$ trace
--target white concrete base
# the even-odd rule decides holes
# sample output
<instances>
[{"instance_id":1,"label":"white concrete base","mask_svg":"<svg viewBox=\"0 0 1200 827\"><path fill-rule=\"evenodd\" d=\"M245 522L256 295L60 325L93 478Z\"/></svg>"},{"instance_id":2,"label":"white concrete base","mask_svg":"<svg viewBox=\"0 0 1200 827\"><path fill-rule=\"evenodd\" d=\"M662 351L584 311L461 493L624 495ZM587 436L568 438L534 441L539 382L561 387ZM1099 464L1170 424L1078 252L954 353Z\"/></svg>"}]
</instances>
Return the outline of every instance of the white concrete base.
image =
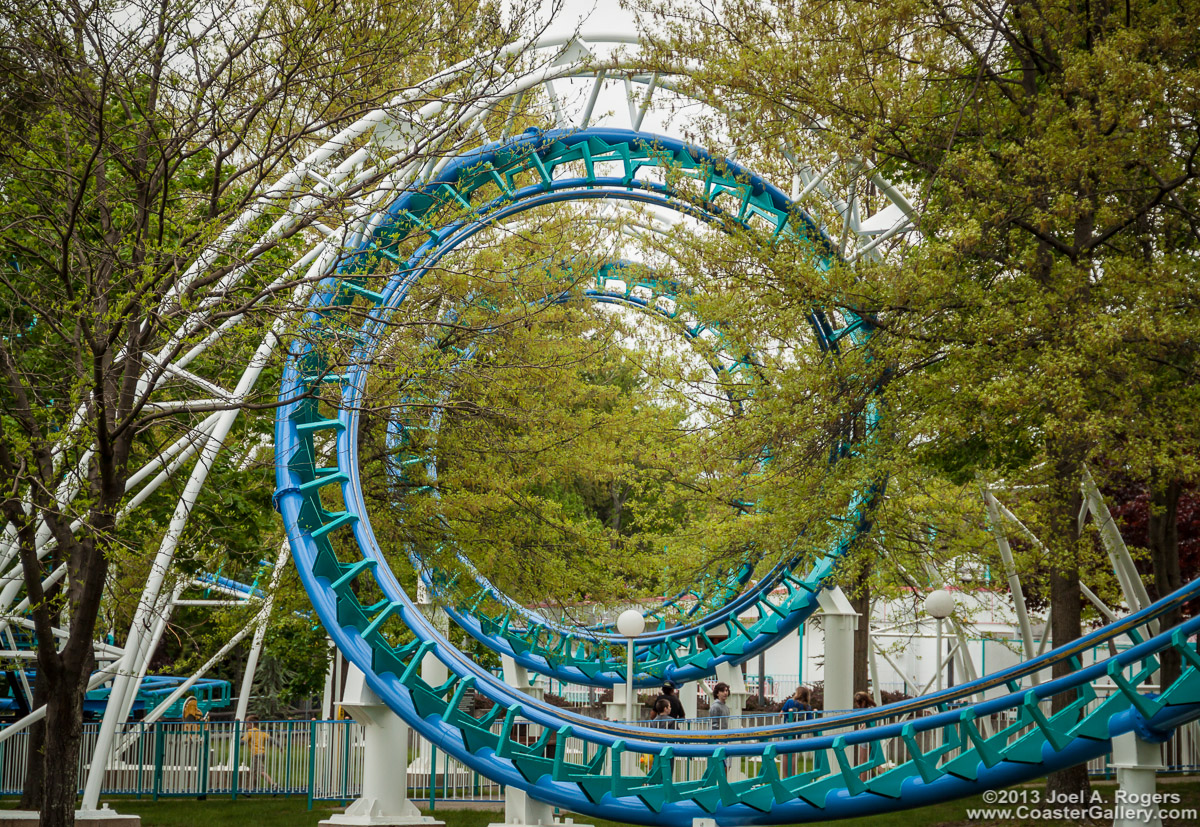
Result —
<instances>
[{"instance_id":1,"label":"white concrete base","mask_svg":"<svg viewBox=\"0 0 1200 827\"><path fill-rule=\"evenodd\" d=\"M554 816L554 807L531 798L522 791L511 787L505 787L505 821L492 823L488 827L513 827L518 824L524 827L552 827L557 824L563 827L593 827L586 824L576 824L572 818L559 819Z\"/></svg>"},{"instance_id":2,"label":"white concrete base","mask_svg":"<svg viewBox=\"0 0 1200 827\"><path fill-rule=\"evenodd\" d=\"M818 600L824 617L825 635L824 692L824 708L827 712L852 709L855 690L853 668L854 633L858 624L858 616L841 589L837 588L819 591Z\"/></svg>"},{"instance_id":3,"label":"white concrete base","mask_svg":"<svg viewBox=\"0 0 1200 827\"><path fill-rule=\"evenodd\" d=\"M1119 790L1127 801L1138 802L1134 804L1117 804L1113 827L1162 827L1162 820L1157 801L1156 772L1163 769L1160 745L1144 741L1133 731L1114 738L1111 766L1115 769Z\"/></svg>"},{"instance_id":4,"label":"white concrete base","mask_svg":"<svg viewBox=\"0 0 1200 827\"><path fill-rule=\"evenodd\" d=\"M401 827L405 825L434 825L444 827L444 822L423 815L407 797L405 780L408 772L408 726L386 706L366 683L364 674L357 667L351 666L341 705L357 722L364 725L364 769L362 795L343 812L319 823L328 827Z\"/></svg>"},{"instance_id":5,"label":"white concrete base","mask_svg":"<svg viewBox=\"0 0 1200 827\"><path fill-rule=\"evenodd\" d=\"M517 664L513 658L507 655L502 655L503 680L511 687L520 691L539 701L544 699L545 687L541 680L535 675L531 678L527 670L523 667Z\"/></svg>"},{"instance_id":6,"label":"white concrete base","mask_svg":"<svg viewBox=\"0 0 1200 827\"><path fill-rule=\"evenodd\" d=\"M377 800L360 798L351 804L344 813L336 814L325 820L319 822L320 827L407 827L411 825L425 825L429 827L444 827L444 823L429 816L423 816L412 802L406 800L402 813L389 812L387 807Z\"/></svg>"},{"instance_id":7,"label":"white concrete base","mask_svg":"<svg viewBox=\"0 0 1200 827\"><path fill-rule=\"evenodd\" d=\"M141 816L117 813L105 803L100 809L75 811L75 820L77 825L96 825L104 827L141 827ZM10 810L12 811L0 811L0 827L38 827L40 820L40 814L33 811Z\"/></svg>"}]
</instances>

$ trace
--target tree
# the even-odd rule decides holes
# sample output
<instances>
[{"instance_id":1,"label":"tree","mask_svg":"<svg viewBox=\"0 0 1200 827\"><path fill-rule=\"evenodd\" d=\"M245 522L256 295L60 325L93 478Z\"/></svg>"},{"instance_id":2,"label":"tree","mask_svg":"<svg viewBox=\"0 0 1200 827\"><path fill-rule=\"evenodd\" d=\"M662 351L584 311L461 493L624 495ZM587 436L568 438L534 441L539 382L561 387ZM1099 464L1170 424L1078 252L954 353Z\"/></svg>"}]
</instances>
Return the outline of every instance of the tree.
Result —
<instances>
[{"instance_id":1,"label":"tree","mask_svg":"<svg viewBox=\"0 0 1200 827\"><path fill-rule=\"evenodd\" d=\"M37 637L38 695L46 700L45 743L32 757L45 776L41 824L72 824L77 786L75 754L79 750L82 702L95 667L92 644L107 585L127 561L119 520L131 473L162 441L195 435L203 415L272 406L273 387L196 402L194 388L221 386L227 364L245 364L270 327L289 314L292 292L308 283L307 273L290 269L297 251L340 229L352 198L365 196L393 166L418 160L429 144L457 138L453 122L431 117L398 137L345 148L362 153L359 178L331 180L304 197L303 176L271 184L310 150L403 93L462 103L461 75L448 74L440 87L409 88L444 64L474 54L481 84L503 77L509 63L496 49L514 36L495 10L477 2L395 5L271 0L253 5L167 0L154 4L75 4L44 0L7 3L0 22L6 41L0 66L0 219L5 227L0 278L0 420L0 485L6 542L19 558ZM184 369L174 363L202 342L207 344ZM60 616L67 631L58 637L53 629Z\"/></svg>"},{"instance_id":2,"label":"tree","mask_svg":"<svg viewBox=\"0 0 1200 827\"><path fill-rule=\"evenodd\" d=\"M1123 537L1131 547L1146 550L1149 559L1140 559L1139 569L1154 579L1152 597L1161 598L1173 591L1172 582L1188 582L1200 575L1200 500L1194 487L1177 493L1173 509L1155 513L1163 505L1156 501L1148 484L1126 485L1114 493L1115 507L1112 512L1120 525ZM1165 652L1161 658L1162 680L1165 686L1180 674L1180 658ZM1181 607L1179 612L1166 615L1162 626L1175 625L1171 616L1182 617L1187 607Z\"/></svg>"},{"instance_id":3,"label":"tree","mask_svg":"<svg viewBox=\"0 0 1200 827\"><path fill-rule=\"evenodd\" d=\"M1164 514L1171 512L1172 480L1195 478L1196 433L1176 417L1195 392L1200 123L1196 120L1199 43L1193 2L1112 4L952 2L813 4L740 2L722 3L719 18L703 7L651 3L662 70L691 60L693 89L726 107L730 140L745 157L779 158L779 145L812 167L793 170L808 180L833 161L852 159L827 181L838 192L856 191L865 218L874 202L866 174L879 171L907 191L916 208L911 243L894 239L830 273L793 265L778 251L757 260L774 271L773 285L797 306L852 307L876 323L873 346L898 447L887 467L895 479L938 471L962 480L979 471L1038 486L1041 533L1048 545L1054 641L1061 646L1080 634L1081 602L1078 582L1088 545L1077 533L1079 482L1083 463L1114 456L1160 490ZM807 203L848 254L855 219ZM1087 783L1081 767L1051 777L1051 787L1073 792ZM1055 697L1055 712L1069 699Z\"/></svg>"},{"instance_id":4,"label":"tree","mask_svg":"<svg viewBox=\"0 0 1200 827\"><path fill-rule=\"evenodd\" d=\"M556 207L472 240L475 248L458 251L401 304L396 335L378 360L359 438L368 461L362 478L384 549L403 560L393 569L406 570L405 551L413 549L448 577L462 568L454 557L460 552L505 593L523 603L551 604L566 612L679 592L734 544L744 555L746 544L723 539L737 534L741 511L730 501L741 480L741 456L728 457L719 443L733 413L729 399L721 395L703 351L688 346L678 325L582 298L601 268L621 259L619 250L573 208ZM653 277L629 264L622 278ZM457 582L470 588L474 579L460 576ZM406 437L395 439L398 422Z\"/></svg>"}]
</instances>

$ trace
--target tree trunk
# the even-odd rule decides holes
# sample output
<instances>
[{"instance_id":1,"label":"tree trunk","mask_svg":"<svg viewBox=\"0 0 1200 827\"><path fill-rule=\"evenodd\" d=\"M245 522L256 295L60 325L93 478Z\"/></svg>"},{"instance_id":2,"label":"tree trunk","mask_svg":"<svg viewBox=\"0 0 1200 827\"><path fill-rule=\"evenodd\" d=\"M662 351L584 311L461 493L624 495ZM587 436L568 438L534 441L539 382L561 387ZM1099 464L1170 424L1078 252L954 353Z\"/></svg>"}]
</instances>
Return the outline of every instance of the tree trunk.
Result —
<instances>
[{"instance_id":1,"label":"tree trunk","mask_svg":"<svg viewBox=\"0 0 1200 827\"><path fill-rule=\"evenodd\" d=\"M868 691L869 677L868 661L870 641L870 586L864 581L859 586L850 601L852 607L859 615L854 634L853 669L853 684L856 691Z\"/></svg>"},{"instance_id":2,"label":"tree trunk","mask_svg":"<svg viewBox=\"0 0 1200 827\"><path fill-rule=\"evenodd\" d=\"M30 811L41 811L44 801L44 786L45 772L44 755L46 743L46 724L44 718L29 726L26 772L19 809ZM47 702L46 680L34 680L32 706L35 710Z\"/></svg>"},{"instance_id":3,"label":"tree trunk","mask_svg":"<svg viewBox=\"0 0 1200 827\"><path fill-rule=\"evenodd\" d=\"M870 640L870 586L869 581L871 568L867 550L863 547L857 555L858 559L854 561L857 568L853 582L848 587L848 598L851 606L858 615L854 636L853 653L853 683L854 691L868 691L869 677L868 663Z\"/></svg>"},{"instance_id":4,"label":"tree trunk","mask_svg":"<svg viewBox=\"0 0 1200 827\"><path fill-rule=\"evenodd\" d=\"M77 757L80 749L82 726L82 707L90 669L64 667L59 676L58 691L49 694L45 722L46 742L53 747L43 752L44 772L44 798L41 810L40 827L74 827L77 795L79 786Z\"/></svg>"},{"instance_id":5,"label":"tree trunk","mask_svg":"<svg viewBox=\"0 0 1200 827\"><path fill-rule=\"evenodd\" d=\"M1148 542L1151 553L1156 598L1162 598L1180 588L1182 584L1178 547L1178 530L1177 526L1178 506L1183 487L1178 480L1161 481L1156 474L1151 477L1150 487L1148 529ZM1160 691L1164 691L1179 677L1181 670L1181 656L1172 648L1168 648L1159 654L1160 668L1159 679ZM1164 630L1178 625L1183 621L1182 609L1176 608L1163 615L1159 627Z\"/></svg>"},{"instance_id":6,"label":"tree trunk","mask_svg":"<svg viewBox=\"0 0 1200 827\"><path fill-rule=\"evenodd\" d=\"M1071 453L1064 452L1055 463L1055 479L1051 482L1048 545L1051 552L1049 577L1051 614L1051 635L1055 647L1063 646L1079 638L1082 631L1082 594L1079 578L1079 538L1076 519L1083 499L1079 486L1081 463L1075 460ZM1091 789L1085 762L1051 774L1047 777L1047 793L1075 797L1084 795ZM1077 699L1074 691L1053 695L1051 702L1051 715L1057 714ZM1079 668L1079 663L1066 660L1054 664L1051 676L1058 678L1068 676Z\"/></svg>"}]
</instances>

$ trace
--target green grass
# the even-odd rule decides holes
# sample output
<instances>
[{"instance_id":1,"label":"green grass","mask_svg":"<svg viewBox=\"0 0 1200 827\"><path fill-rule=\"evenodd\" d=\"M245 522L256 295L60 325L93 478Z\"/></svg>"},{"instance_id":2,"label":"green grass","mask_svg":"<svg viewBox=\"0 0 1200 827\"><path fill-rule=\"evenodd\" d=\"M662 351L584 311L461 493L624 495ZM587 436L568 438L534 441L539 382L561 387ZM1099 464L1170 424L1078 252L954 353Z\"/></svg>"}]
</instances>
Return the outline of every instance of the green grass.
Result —
<instances>
[{"instance_id":1,"label":"green grass","mask_svg":"<svg viewBox=\"0 0 1200 827\"><path fill-rule=\"evenodd\" d=\"M305 798L253 796L232 801L227 797L215 797L200 802L193 798L152 800L125 798L107 798L109 805L118 812L142 815L142 827L307 827L313 827L339 809L326 802L318 802L310 812ZM967 821L967 808L987 807L979 797L919 809L894 812L866 818L845 820L837 823L846 827L980 827L985 821ZM493 810L460 810L440 808L432 813L450 827L483 827L503 820L502 809L498 806ZM1200 809L1200 781L1166 779L1159 786L1159 792L1180 795L1181 801L1175 807ZM1086 821L1015 821L985 823L1005 827L1078 827L1092 824ZM1107 805L1112 802L1115 788L1112 784L1095 784ZM576 821L602 827L620 827L616 823L576 817ZM1164 827L1189 827L1197 822L1164 820ZM1 806L12 807L16 803L10 799ZM1043 784L1028 789L1044 790Z\"/></svg>"}]
</instances>

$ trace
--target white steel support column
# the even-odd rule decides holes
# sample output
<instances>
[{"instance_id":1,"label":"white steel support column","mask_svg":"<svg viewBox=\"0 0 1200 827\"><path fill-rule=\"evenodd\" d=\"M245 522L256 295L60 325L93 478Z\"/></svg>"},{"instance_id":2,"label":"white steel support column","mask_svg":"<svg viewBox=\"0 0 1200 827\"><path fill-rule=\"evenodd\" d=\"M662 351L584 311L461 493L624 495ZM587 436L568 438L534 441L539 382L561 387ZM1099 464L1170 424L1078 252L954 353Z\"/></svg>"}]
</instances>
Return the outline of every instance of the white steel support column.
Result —
<instances>
[{"instance_id":1,"label":"white steel support column","mask_svg":"<svg viewBox=\"0 0 1200 827\"><path fill-rule=\"evenodd\" d=\"M290 552L289 542L285 540L282 544L273 569L270 581L248 656L239 693L235 716L235 720L245 720L252 687L259 658L263 647L278 584L284 568L287 564Z\"/></svg>"},{"instance_id":2,"label":"white steel support column","mask_svg":"<svg viewBox=\"0 0 1200 827\"><path fill-rule=\"evenodd\" d=\"M441 821L422 815L407 795L409 727L395 713L390 710L366 683L363 672L351 665L341 705L354 720L364 726L364 757L362 795L344 811L320 822L323 827L399 827L403 825L444 825Z\"/></svg>"},{"instance_id":3,"label":"white steel support column","mask_svg":"<svg viewBox=\"0 0 1200 827\"><path fill-rule=\"evenodd\" d=\"M185 579L175 586L170 595L160 599L151 633L143 637L135 661L137 668L136 678L129 687L120 711L119 723L128 720L136 699L136 694L149 669L155 651L168 624L174 603L181 595L187 584Z\"/></svg>"},{"instance_id":4,"label":"white steel support column","mask_svg":"<svg viewBox=\"0 0 1200 827\"><path fill-rule=\"evenodd\" d=\"M917 684L917 678L914 676L912 681L909 680L910 676L899 666L895 662L879 644L872 637L872 648L879 656L883 658L896 673L902 677L904 694L908 694L908 690L910 685L915 688Z\"/></svg>"},{"instance_id":5,"label":"white steel support column","mask_svg":"<svg viewBox=\"0 0 1200 827\"><path fill-rule=\"evenodd\" d=\"M997 545L1005 570L1013 600L1021 634L1025 660L1032 660L1035 656L1032 631L1022 587L1016 569L1009 542L1004 531L999 509L999 503L986 485L983 490L989 525L994 534ZM1039 683L1039 677L1034 673L1031 677L1033 684Z\"/></svg>"},{"instance_id":6,"label":"white steel support column","mask_svg":"<svg viewBox=\"0 0 1200 827\"><path fill-rule=\"evenodd\" d=\"M1091 512L1096 521L1101 539L1131 611L1136 611L1146 608L1151 602L1146 588L1101 493L1085 465L1083 472L1081 489L1085 499L1084 508L1080 515L1081 522L1087 510ZM1157 620L1150 623L1151 634L1157 633L1158 627Z\"/></svg>"},{"instance_id":7,"label":"white steel support column","mask_svg":"<svg viewBox=\"0 0 1200 827\"><path fill-rule=\"evenodd\" d=\"M538 700L543 699L545 690L540 680L531 680L528 670L516 663L514 659L507 655L502 655L502 669L505 682L510 686Z\"/></svg>"},{"instance_id":8,"label":"white steel support column","mask_svg":"<svg viewBox=\"0 0 1200 827\"><path fill-rule=\"evenodd\" d=\"M876 651L873 636L868 635L868 663L872 688L872 694L874 702L878 707L883 704Z\"/></svg>"},{"instance_id":9,"label":"white steel support column","mask_svg":"<svg viewBox=\"0 0 1200 827\"><path fill-rule=\"evenodd\" d=\"M1162 820L1156 798L1156 773L1163 769L1160 745L1143 740L1134 731L1113 738L1112 766L1116 770L1118 789L1126 803L1115 803L1114 827L1162 827Z\"/></svg>"},{"instance_id":10,"label":"white steel support column","mask_svg":"<svg viewBox=\"0 0 1200 827\"><path fill-rule=\"evenodd\" d=\"M860 618L840 588L819 591L818 597L824 620L825 633L824 694L824 707L826 711L849 709L853 707L853 667L854 633Z\"/></svg>"},{"instance_id":11,"label":"white steel support column","mask_svg":"<svg viewBox=\"0 0 1200 827\"><path fill-rule=\"evenodd\" d=\"M959 644L959 651L960 665L963 671L962 682L969 682L978 679L979 675L969 648L969 641L961 624L953 618L949 621ZM980 694L976 696L981 702L984 697Z\"/></svg>"},{"instance_id":12,"label":"white steel support column","mask_svg":"<svg viewBox=\"0 0 1200 827\"><path fill-rule=\"evenodd\" d=\"M421 662L421 676L425 683L434 688L445 684L449 677L448 666L438 659L434 651L425 654ZM436 753L425 739L417 739L416 763L435 781L437 768L434 766ZM425 602L422 609L433 625L444 635L448 628L448 618L433 602ZM421 594L417 597L420 601Z\"/></svg>"},{"instance_id":13,"label":"white steel support column","mask_svg":"<svg viewBox=\"0 0 1200 827\"><path fill-rule=\"evenodd\" d=\"M612 700L604 703L605 717L611 721L620 721L625 719L626 713L626 688L624 683L620 683L612 685Z\"/></svg>"},{"instance_id":14,"label":"white steel support column","mask_svg":"<svg viewBox=\"0 0 1200 827\"><path fill-rule=\"evenodd\" d=\"M328 721L334 717L337 701L335 697L338 685L337 678L337 671L340 654L332 640L327 639L326 643L329 654L329 663L326 675L324 690L322 695L321 718Z\"/></svg>"},{"instance_id":15,"label":"white steel support column","mask_svg":"<svg viewBox=\"0 0 1200 827\"><path fill-rule=\"evenodd\" d=\"M957 620L952 618L950 622L958 643L957 649L960 666L962 670L962 682L973 682L979 678L979 674L969 647L969 642L962 624ZM978 721L981 730L985 737L989 737L991 733L989 719L983 718ZM974 696L977 701L981 702L985 700L985 692L981 691Z\"/></svg>"},{"instance_id":16,"label":"white steel support column","mask_svg":"<svg viewBox=\"0 0 1200 827\"><path fill-rule=\"evenodd\" d=\"M515 825L522 827L571 827L591 827L591 825L575 824L572 818L559 819L554 816L554 807L529 797L526 793L509 785L505 790L505 822L493 822L489 827L511 827Z\"/></svg>"},{"instance_id":17,"label":"white steel support column","mask_svg":"<svg viewBox=\"0 0 1200 827\"><path fill-rule=\"evenodd\" d=\"M698 686L694 683L688 683L678 687L681 702L687 719L695 719L698 715Z\"/></svg>"}]
</instances>

